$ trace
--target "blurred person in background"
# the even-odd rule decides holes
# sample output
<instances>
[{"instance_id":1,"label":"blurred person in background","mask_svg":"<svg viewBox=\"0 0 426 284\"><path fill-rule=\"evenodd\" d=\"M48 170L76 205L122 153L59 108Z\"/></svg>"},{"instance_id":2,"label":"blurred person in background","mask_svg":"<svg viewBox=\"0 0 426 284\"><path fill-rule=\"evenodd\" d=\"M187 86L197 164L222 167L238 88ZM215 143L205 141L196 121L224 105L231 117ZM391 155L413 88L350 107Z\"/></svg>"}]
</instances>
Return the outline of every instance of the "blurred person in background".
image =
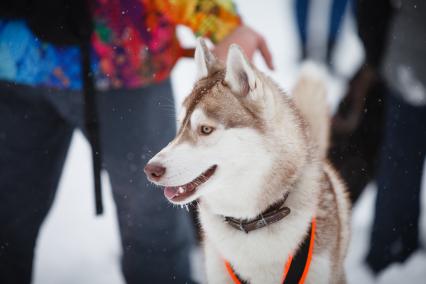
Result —
<instances>
[{"instance_id":1,"label":"blurred person in background","mask_svg":"<svg viewBox=\"0 0 426 284\"><path fill-rule=\"evenodd\" d=\"M364 1L352 1L351 4L353 8L355 21L359 36L364 44L365 54L365 61L348 82L345 95L332 119L331 144L329 151L329 158L339 171L348 187L350 198L353 204L357 201L366 186L376 177L381 144L383 136L385 99L388 91L386 83L381 74L377 70L381 63L386 42L387 27L388 10L378 11L365 9ZM372 16L379 18L373 20Z\"/></svg>"},{"instance_id":2,"label":"blurred person in background","mask_svg":"<svg viewBox=\"0 0 426 284\"><path fill-rule=\"evenodd\" d=\"M338 128L343 134L345 128L350 130L361 121L364 112L372 118L369 132L358 131L357 135L368 141L375 137L375 141L382 140L378 159L377 182L377 192L374 217L369 249L366 261L373 273L378 274L393 262L403 262L415 251L419 248L419 226L421 181L426 150L426 63L423 59L426 55L426 2L418 0L387 0L365 1L359 0L357 8L358 30L366 52L365 62L353 80L348 94L341 104L338 112L334 119L334 128ZM348 163L342 160L342 164Z\"/></svg>"},{"instance_id":3,"label":"blurred person in background","mask_svg":"<svg viewBox=\"0 0 426 284\"><path fill-rule=\"evenodd\" d=\"M369 181L376 178L378 188L375 207L375 212L368 255L366 261L373 273L378 274L393 262L403 262L415 251L419 248L419 226L421 181L426 150L426 64L423 59L426 55L426 4L418 0L378 0L374 1L358 0L355 8L358 31L365 50L365 61L349 82L347 92L332 120L331 146L329 153L330 160L334 163L348 186L352 202L356 201Z\"/></svg>"},{"instance_id":4,"label":"blurred person in background","mask_svg":"<svg viewBox=\"0 0 426 284\"><path fill-rule=\"evenodd\" d=\"M375 176L380 142L382 137L383 119L383 100L385 85L379 77L375 77L369 68L364 65L347 81L347 90L344 97L332 119L331 140L328 158L335 165L348 187L350 200L355 203L365 187ZM347 0L323 0L319 1L305 0L294 0L297 30L299 35L301 60L314 60L325 65L333 78L340 80L348 80L338 73L333 60L337 44L341 36L343 23L346 17L353 16L356 23L359 15L357 11L357 1Z\"/></svg>"},{"instance_id":5,"label":"blurred person in background","mask_svg":"<svg viewBox=\"0 0 426 284\"><path fill-rule=\"evenodd\" d=\"M110 0L55 0L43 1L16 0L0 2L0 284L30 283L36 242L40 227L52 204L74 128L82 129L93 148L97 212L102 213L99 172L101 167L108 171L117 210L123 252L122 261L122 272L127 283L190 283L188 252L192 242L192 226L183 210L174 210L158 192L147 182L142 170L150 155L160 150L175 134L174 104L169 76L174 64L185 52L179 45L175 32L178 24L189 26L196 35L209 37L216 44L214 51L219 58L224 59L229 44L235 42L241 45L250 57L258 49L272 67L270 55L263 38L242 23L231 1L197 0L166 1Z\"/></svg>"},{"instance_id":6,"label":"blurred person in background","mask_svg":"<svg viewBox=\"0 0 426 284\"><path fill-rule=\"evenodd\" d=\"M294 0L297 29L300 41L300 60L312 59L323 62L328 66L332 68L332 64L331 63L335 45L339 35L346 10L348 5L352 4L350 0L323 0L319 1L307 0ZM321 38L321 31L325 36ZM324 16L328 14L328 18ZM325 31L320 30L325 28Z\"/></svg>"},{"instance_id":7,"label":"blurred person in background","mask_svg":"<svg viewBox=\"0 0 426 284\"><path fill-rule=\"evenodd\" d=\"M421 182L426 151L426 60L426 2L419 0L378 0L374 1L359 1L358 5L360 34L366 50L366 61L365 68L369 69L371 79L365 79L371 82L373 78L383 75L389 88L385 96L385 116L384 133L380 156L377 178L377 192L374 217L367 262L372 271L377 274L394 262L403 262L414 252L419 248L419 227Z\"/></svg>"}]
</instances>

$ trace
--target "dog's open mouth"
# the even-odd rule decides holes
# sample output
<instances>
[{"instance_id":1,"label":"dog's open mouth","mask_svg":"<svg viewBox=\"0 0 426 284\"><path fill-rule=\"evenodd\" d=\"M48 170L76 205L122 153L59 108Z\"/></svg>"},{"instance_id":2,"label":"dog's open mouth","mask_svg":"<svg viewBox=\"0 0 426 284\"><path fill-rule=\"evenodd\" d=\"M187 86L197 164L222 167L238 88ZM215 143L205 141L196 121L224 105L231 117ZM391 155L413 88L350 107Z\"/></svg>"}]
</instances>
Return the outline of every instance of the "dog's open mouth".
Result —
<instances>
[{"instance_id":1,"label":"dog's open mouth","mask_svg":"<svg viewBox=\"0 0 426 284\"><path fill-rule=\"evenodd\" d=\"M197 188L208 180L214 173L216 171L217 165L214 165L200 175L192 181L186 184L180 186L164 187L164 194L167 199L174 202L179 202L184 200L196 192Z\"/></svg>"}]
</instances>

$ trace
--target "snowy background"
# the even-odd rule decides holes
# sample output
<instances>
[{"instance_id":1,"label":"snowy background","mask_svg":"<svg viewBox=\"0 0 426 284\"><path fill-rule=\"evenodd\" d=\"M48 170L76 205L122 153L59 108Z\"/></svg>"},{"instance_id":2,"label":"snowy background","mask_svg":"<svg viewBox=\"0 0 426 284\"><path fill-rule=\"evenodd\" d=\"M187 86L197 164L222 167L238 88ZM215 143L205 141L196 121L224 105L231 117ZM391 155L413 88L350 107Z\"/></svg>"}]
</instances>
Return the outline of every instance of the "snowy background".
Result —
<instances>
[{"instance_id":1,"label":"snowy background","mask_svg":"<svg viewBox=\"0 0 426 284\"><path fill-rule=\"evenodd\" d=\"M94 217L92 178L92 170L89 145L80 132L76 131L71 146L54 205L42 228L37 244L34 275L34 284L124 284L119 265L119 258L121 252L115 208L111 198L108 176L103 174L105 213L102 217ZM272 73L267 71L286 90L290 90L297 74L298 40L295 29L292 1L268 0L259 1L253 0L235 1L245 22L260 32L267 40L273 53L276 71ZM405 264L394 264L375 280L363 264L369 238L375 194L375 187L373 183L366 190L353 210L352 227L352 240L346 264L349 283L426 283L426 253L424 249L416 253ZM344 90L344 82L356 69L364 54L355 35L352 19L348 16L345 21L335 58L337 74L329 77L328 83L330 103L334 108ZM172 75L177 105L192 87L194 71L193 63L189 60L180 60ZM330 0L313 1L315 11L324 10L321 17L309 29L319 36L326 31L327 4ZM189 31L183 28L179 32L184 44L190 46L195 42ZM421 217L423 245L426 243L426 226L425 209ZM423 178L422 203L426 209L425 185L426 181L425 174ZM199 265L200 252L194 251L194 264ZM262 70L267 70L260 59L256 57L255 62ZM321 41L312 43L321 52ZM200 267L194 266L198 277L200 277Z\"/></svg>"}]
</instances>

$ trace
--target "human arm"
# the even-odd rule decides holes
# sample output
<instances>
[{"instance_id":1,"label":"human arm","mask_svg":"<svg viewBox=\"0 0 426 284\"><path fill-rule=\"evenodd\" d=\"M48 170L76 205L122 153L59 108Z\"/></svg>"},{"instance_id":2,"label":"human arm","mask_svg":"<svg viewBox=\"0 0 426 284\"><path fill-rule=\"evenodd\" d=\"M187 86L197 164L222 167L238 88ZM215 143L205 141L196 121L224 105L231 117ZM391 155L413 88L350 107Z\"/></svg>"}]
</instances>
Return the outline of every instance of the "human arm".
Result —
<instances>
[{"instance_id":1,"label":"human arm","mask_svg":"<svg viewBox=\"0 0 426 284\"><path fill-rule=\"evenodd\" d=\"M158 0L158 6L170 20L177 24L181 24L190 27L195 35L209 38L215 45L213 51L218 58L224 62L229 47L233 42L241 46L250 60L252 59L256 51L259 51L269 68L273 69L272 57L264 37L248 26L244 25L239 15L237 14L235 6L231 0L172 0L163 1Z\"/></svg>"}]
</instances>

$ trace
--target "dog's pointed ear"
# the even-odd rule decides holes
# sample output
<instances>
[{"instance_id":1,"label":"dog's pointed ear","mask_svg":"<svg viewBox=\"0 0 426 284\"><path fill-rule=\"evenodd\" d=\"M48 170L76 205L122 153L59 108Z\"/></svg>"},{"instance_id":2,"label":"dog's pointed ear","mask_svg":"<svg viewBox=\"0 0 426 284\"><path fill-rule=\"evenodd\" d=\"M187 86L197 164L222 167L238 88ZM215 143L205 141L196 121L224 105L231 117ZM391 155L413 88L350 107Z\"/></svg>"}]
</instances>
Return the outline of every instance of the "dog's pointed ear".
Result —
<instances>
[{"instance_id":1,"label":"dog's pointed ear","mask_svg":"<svg viewBox=\"0 0 426 284\"><path fill-rule=\"evenodd\" d=\"M243 96L247 96L250 91L255 89L256 83L256 75L254 70L241 49L238 45L232 44L229 49L227 57L226 67L225 82L231 89L235 93Z\"/></svg>"},{"instance_id":2,"label":"dog's pointed ear","mask_svg":"<svg viewBox=\"0 0 426 284\"><path fill-rule=\"evenodd\" d=\"M196 79L198 80L204 77L207 77L211 72L216 60L216 57L211 53L206 44L204 40L200 36L197 40L197 42L194 57L195 62L196 66Z\"/></svg>"}]
</instances>

